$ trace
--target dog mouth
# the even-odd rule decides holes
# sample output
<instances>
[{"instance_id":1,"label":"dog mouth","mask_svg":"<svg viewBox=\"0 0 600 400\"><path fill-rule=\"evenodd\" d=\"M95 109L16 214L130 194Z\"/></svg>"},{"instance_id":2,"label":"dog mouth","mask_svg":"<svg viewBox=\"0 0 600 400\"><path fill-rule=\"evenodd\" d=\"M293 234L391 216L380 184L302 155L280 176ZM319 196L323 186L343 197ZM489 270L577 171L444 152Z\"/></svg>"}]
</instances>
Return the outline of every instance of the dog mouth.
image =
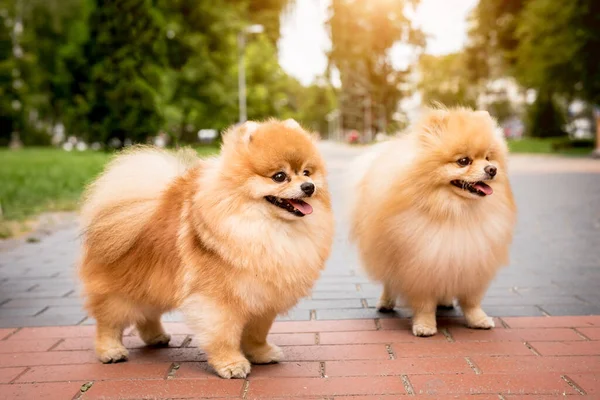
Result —
<instances>
[{"instance_id":1,"label":"dog mouth","mask_svg":"<svg viewBox=\"0 0 600 400\"><path fill-rule=\"evenodd\" d=\"M483 197L493 194L493 189L488 185L482 181L473 182L469 182L461 180L452 180L450 183L455 186L478 196Z\"/></svg>"},{"instance_id":2,"label":"dog mouth","mask_svg":"<svg viewBox=\"0 0 600 400\"><path fill-rule=\"evenodd\" d=\"M302 217L312 213L313 209L311 205L307 203L300 199L291 199L281 198L274 196L269 195L264 198L272 204L287 211L292 214L298 217Z\"/></svg>"}]
</instances>

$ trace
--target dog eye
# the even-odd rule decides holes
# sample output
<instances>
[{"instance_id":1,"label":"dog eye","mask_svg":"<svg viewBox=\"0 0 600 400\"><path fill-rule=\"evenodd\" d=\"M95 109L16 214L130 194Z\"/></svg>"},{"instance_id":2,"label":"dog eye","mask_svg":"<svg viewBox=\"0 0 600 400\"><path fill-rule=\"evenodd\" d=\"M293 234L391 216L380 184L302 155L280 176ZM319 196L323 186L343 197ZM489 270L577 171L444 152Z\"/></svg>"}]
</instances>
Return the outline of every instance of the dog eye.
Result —
<instances>
[{"instance_id":1,"label":"dog eye","mask_svg":"<svg viewBox=\"0 0 600 400\"><path fill-rule=\"evenodd\" d=\"M310 171L306 170L304 170L303 173L304 176L310 176Z\"/></svg>"},{"instance_id":2,"label":"dog eye","mask_svg":"<svg viewBox=\"0 0 600 400\"><path fill-rule=\"evenodd\" d=\"M469 157L466 157L459 159L457 162L458 165L462 167L465 167L471 164L472 162L472 161Z\"/></svg>"},{"instance_id":3,"label":"dog eye","mask_svg":"<svg viewBox=\"0 0 600 400\"><path fill-rule=\"evenodd\" d=\"M490 161L490 157L488 156L487 155L485 159L487 160L485 161Z\"/></svg>"},{"instance_id":4,"label":"dog eye","mask_svg":"<svg viewBox=\"0 0 600 400\"><path fill-rule=\"evenodd\" d=\"M283 172L279 172L272 176L272 179L276 182L281 183L285 181L287 177L287 175Z\"/></svg>"}]
</instances>

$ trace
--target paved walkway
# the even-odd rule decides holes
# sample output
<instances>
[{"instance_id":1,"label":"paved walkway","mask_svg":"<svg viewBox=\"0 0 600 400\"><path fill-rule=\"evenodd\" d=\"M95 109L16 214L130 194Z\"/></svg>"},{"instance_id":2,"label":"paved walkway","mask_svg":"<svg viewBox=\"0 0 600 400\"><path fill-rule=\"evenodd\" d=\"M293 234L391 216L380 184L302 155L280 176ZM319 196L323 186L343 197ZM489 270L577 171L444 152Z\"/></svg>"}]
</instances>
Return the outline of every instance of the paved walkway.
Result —
<instances>
[{"instance_id":1,"label":"paved walkway","mask_svg":"<svg viewBox=\"0 0 600 400\"><path fill-rule=\"evenodd\" d=\"M82 312L74 268L79 242L74 221L67 221L56 231L32 235L27 239L0 243L0 399L139 399L222 398L269 399L282 398L367 400L415 396L424 398L513 399L541 399L569 396L600 398L600 162L544 157L512 157L511 172L520 213L511 266L501 272L485 299L485 309L496 318L497 328L491 331L467 330L451 311L439 321L440 333L432 338L416 338L410 334L408 312L400 307L397 315L379 315L373 308L380 289L362 275L356 255L346 238L347 228L343 216L342 174L354 155L363 150L326 143L322 145L330 170L330 179L338 227L333 254L312 295L274 325L270 339L283 347L287 360L280 365L255 366L248 380L221 380L211 373L190 331L180 321L178 313L164 317L173 336L169 349L146 349L132 330L126 331L125 344L131 350L129 363L102 366L92 353L94 322Z\"/></svg>"},{"instance_id":2,"label":"paved walkway","mask_svg":"<svg viewBox=\"0 0 600 400\"><path fill-rule=\"evenodd\" d=\"M371 399L395 399L406 396L428 399L456 398L477 400L488 399L543 399L566 396L600 398L600 317L522 317L497 319L497 329L490 331L468 330L454 320L440 321L444 333L427 339L410 335L406 319L285 322L275 323L270 339L283 347L287 361L277 365L255 366L247 380L223 380L212 374L206 364L204 354L197 349L188 329L182 324L169 324L168 330L174 334L171 348L144 349L139 338L128 334L124 341L132 349L128 363L106 365L97 362L92 350L93 326L8 329L0 332L0 398L45 400L84 399L187 399L223 398L254 399L295 398L364 400Z\"/></svg>"},{"instance_id":3,"label":"paved walkway","mask_svg":"<svg viewBox=\"0 0 600 400\"><path fill-rule=\"evenodd\" d=\"M484 301L486 311L493 316L600 315L600 171L600 161L587 159L572 159L537 156L515 156L511 161L511 172L515 194L519 208L519 220L513 248L511 265L500 273ZM40 242L0 244L0 327L93 324L81 308L74 268L79 242L75 225L71 222L53 234L40 236ZM363 150L324 142L322 148L329 165L331 186L337 221L335 244L326 270L316 286L311 298L303 301L282 320L326 320L368 318L394 318L398 315L378 315L374 307L381 288L368 280L361 271L354 248L347 241L348 228L343 213L342 173L353 157ZM180 314L165 315L165 321L182 322ZM409 316L408 310L399 308L399 315ZM456 311L446 314L456 315Z\"/></svg>"}]
</instances>

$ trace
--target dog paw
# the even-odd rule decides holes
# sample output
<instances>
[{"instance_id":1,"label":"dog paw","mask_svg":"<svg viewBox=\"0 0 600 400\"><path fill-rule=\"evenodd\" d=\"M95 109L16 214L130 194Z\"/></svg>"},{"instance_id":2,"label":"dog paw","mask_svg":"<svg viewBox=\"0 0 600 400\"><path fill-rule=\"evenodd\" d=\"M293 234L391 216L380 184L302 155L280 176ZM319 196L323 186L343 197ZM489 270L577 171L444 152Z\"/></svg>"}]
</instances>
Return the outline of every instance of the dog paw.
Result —
<instances>
[{"instance_id":1,"label":"dog paw","mask_svg":"<svg viewBox=\"0 0 600 400\"><path fill-rule=\"evenodd\" d=\"M475 321L471 321L467 320L467 325L469 328L476 329L491 329L495 327L495 322L494 324L493 318L487 316L485 317Z\"/></svg>"},{"instance_id":2,"label":"dog paw","mask_svg":"<svg viewBox=\"0 0 600 400\"><path fill-rule=\"evenodd\" d=\"M213 366L217 374L221 377L225 379L238 378L243 379L247 377L250 372L251 368L250 362L244 358L222 366Z\"/></svg>"},{"instance_id":3,"label":"dog paw","mask_svg":"<svg viewBox=\"0 0 600 400\"><path fill-rule=\"evenodd\" d=\"M144 342L149 346L155 347L159 347L168 346L169 343L171 338L171 335L166 333L162 333L150 339L146 338L143 338Z\"/></svg>"},{"instance_id":4,"label":"dog paw","mask_svg":"<svg viewBox=\"0 0 600 400\"><path fill-rule=\"evenodd\" d=\"M437 329L436 326L432 326L423 324L414 324L412 327L412 331L415 336L422 337L427 337L435 335L437 333Z\"/></svg>"},{"instance_id":5,"label":"dog paw","mask_svg":"<svg viewBox=\"0 0 600 400\"><path fill-rule=\"evenodd\" d=\"M395 301L387 299L385 300L380 299L377 304L377 311L383 313L390 313L394 311L395 303Z\"/></svg>"},{"instance_id":6,"label":"dog paw","mask_svg":"<svg viewBox=\"0 0 600 400\"><path fill-rule=\"evenodd\" d=\"M102 363L114 363L124 361L126 361L128 357L128 351L125 347L121 346L109 348L98 352L98 357Z\"/></svg>"},{"instance_id":7,"label":"dog paw","mask_svg":"<svg viewBox=\"0 0 600 400\"><path fill-rule=\"evenodd\" d=\"M282 360L284 356L283 351L278 346L267 344L266 345L248 350L247 353L248 358L252 363L257 364L265 364L276 363Z\"/></svg>"}]
</instances>

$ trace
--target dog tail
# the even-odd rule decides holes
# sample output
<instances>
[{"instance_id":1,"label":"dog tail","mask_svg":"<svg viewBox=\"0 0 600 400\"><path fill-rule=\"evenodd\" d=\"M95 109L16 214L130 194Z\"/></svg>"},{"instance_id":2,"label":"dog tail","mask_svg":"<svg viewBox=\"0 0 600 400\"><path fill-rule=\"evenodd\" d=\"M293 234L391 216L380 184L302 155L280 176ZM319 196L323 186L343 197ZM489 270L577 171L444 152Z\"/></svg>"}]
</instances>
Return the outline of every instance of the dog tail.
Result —
<instances>
[{"instance_id":1,"label":"dog tail","mask_svg":"<svg viewBox=\"0 0 600 400\"><path fill-rule=\"evenodd\" d=\"M116 261L132 247L149 222L159 203L161 195L171 182L200 160L193 149L183 149L175 153L146 146L135 146L122 152L109 163L102 174L88 186L84 194L81 212L81 226L84 237L87 256L106 264Z\"/></svg>"}]
</instances>

